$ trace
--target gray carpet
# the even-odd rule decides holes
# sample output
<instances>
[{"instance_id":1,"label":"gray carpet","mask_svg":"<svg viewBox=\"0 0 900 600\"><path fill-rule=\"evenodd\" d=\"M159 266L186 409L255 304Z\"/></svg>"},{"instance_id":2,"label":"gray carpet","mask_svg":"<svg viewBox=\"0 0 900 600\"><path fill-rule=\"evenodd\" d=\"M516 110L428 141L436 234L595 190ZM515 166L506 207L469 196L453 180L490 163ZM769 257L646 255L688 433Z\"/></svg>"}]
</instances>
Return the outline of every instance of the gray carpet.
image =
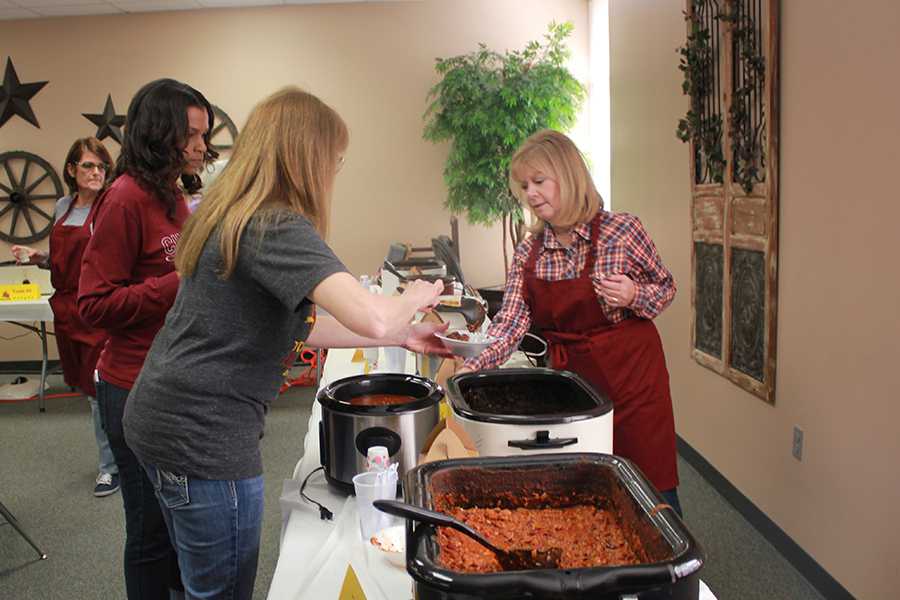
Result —
<instances>
[{"instance_id":1,"label":"gray carpet","mask_svg":"<svg viewBox=\"0 0 900 600\"><path fill-rule=\"evenodd\" d=\"M50 558L43 562L9 524L0 524L0 600L104 600L124 598L121 559L124 536L124 524L120 494L98 499L92 495L97 459L87 402L81 398L47 400L47 413L39 414L36 402L0 404L0 500ZM688 527L705 547L708 561L700 575L720 600L817 600L822 597L728 504L686 463L680 460L682 483L680 491ZM279 398L270 411L263 446L266 491L264 524L255 599L265 599L277 559L281 519L278 501L282 480L290 476L301 453L313 394L310 388L295 388ZM57 376L52 377L53 392L64 391ZM0 384L13 379L11 375L0 377Z\"/></svg>"},{"instance_id":2,"label":"gray carpet","mask_svg":"<svg viewBox=\"0 0 900 600\"><path fill-rule=\"evenodd\" d=\"M37 402L0 404L0 500L49 558L44 562L9 524L0 524L0 600L104 600L125 598L121 563L124 540L124 518L120 493L97 499L92 494L97 471L97 453L88 403L82 398L69 399L47 399L47 412L39 414ZM271 408L262 447L266 479L265 510L255 599L265 599L277 560L281 521L279 499L282 479L290 477L301 454L313 393L310 388L294 388L282 396ZM51 376L51 392L66 392L58 376ZM3 375L0 384L9 381L15 376Z\"/></svg>"}]
</instances>

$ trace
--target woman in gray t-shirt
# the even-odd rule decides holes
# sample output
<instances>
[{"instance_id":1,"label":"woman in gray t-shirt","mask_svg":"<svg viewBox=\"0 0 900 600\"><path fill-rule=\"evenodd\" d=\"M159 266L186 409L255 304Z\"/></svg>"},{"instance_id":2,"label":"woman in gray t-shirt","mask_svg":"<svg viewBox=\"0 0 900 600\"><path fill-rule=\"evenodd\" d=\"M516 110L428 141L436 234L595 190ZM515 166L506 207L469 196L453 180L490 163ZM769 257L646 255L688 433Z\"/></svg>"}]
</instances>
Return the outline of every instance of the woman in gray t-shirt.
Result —
<instances>
[{"instance_id":1,"label":"woman in gray t-shirt","mask_svg":"<svg viewBox=\"0 0 900 600\"><path fill-rule=\"evenodd\" d=\"M175 262L182 279L177 298L151 348L127 401L124 422L126 439L153 482L177 552L186 593L189 597L251 599L255 577L263 509L263 486L259 444L268 403L278 395L284 359L298 340L314 347L403 346L419 352L443 352L433 333L446 327L432 324L410 324L416 312L435 305L444 285L415 282L399 297L375 296L362 287L325 243L332 186L348 143L348 129L339 115L316 97L295 88L285 88L256 105L238 139L229 162L183 230ZM321 306L329 315L316 315L315 306Z\"/></svg>"}]
</instances>

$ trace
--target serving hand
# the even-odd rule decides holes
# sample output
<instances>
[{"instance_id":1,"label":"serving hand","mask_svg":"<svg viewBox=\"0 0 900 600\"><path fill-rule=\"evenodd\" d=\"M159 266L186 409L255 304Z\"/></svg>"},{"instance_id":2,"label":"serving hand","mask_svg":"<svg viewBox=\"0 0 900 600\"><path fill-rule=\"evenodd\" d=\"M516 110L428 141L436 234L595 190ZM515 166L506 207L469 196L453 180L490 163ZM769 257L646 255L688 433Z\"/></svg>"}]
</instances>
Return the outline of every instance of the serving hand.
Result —
<instances>
[{"instance_id":1,"label":"serving hand","mask_svg":"<svg viewBox=\"0 0 900 600\"><path fill-rule=\"evenodd\" d=\"M420 311L429 312L439 301L439 297L442 293L444 288L444 283L440 280L430 283L424 280L415 280L408 285L403 292L401 297L413 300Z\"/></svg>"},{"instance_id":2,"label":"serving hand","mask_svg":"<svg viewBox=\"0 0 900 600\"><path fill-rule=\"evenodd\" d=\"M448 357L453 356L450 352L439 339L435 337L434 333L443 333L448 329L449 323L422 322L410 325L403 346L406 349L418 353Z\"/></svg>"}]
</instances>

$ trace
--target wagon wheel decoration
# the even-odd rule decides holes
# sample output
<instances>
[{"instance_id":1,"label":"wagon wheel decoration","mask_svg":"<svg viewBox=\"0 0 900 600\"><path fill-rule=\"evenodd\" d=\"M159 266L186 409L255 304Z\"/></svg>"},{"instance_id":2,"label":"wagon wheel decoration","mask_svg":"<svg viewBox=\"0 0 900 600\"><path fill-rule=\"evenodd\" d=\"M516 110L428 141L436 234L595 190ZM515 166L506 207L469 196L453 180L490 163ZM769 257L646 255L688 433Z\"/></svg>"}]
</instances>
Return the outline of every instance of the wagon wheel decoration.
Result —
<instances>
[{"instance_id":1,"label":"wagon wheel decoration","mask_svg":"<svg viewBox=\"0 0 900 600\"><path fill-rule=\"evenodd\" d=\"M232 149L238 134L238 130L231 118L218 106L212 105L214 118L213 125L209 137L211 148L217 152L221 153Z\"/></svg>"},{"instance_id":2,"label":"wagon wheel decoration","mask_svg":"<svg viewBox=\"0 0 900 600\"><path fill-rule=\"evenodd\" d=\"M56 200L63 195L63 187L58 175L50 163L38 156L24 151L12 151L0 154L0 239L9 243L30 244L45 238L51 231L54 221L53 215Z\"/></svg>"}]
</instances>

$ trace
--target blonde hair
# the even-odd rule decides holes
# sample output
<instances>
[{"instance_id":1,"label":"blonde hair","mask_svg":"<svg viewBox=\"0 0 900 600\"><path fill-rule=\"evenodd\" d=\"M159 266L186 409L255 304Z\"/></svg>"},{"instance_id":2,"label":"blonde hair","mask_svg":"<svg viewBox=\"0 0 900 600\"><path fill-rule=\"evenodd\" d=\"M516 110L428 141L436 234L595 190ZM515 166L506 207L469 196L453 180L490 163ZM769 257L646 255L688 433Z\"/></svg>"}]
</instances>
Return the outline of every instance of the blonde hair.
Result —
<instances>
[{"instance_id":1,"label":"blonde hair","mask_svg":"<svg viewBox=\"0 0 900 600\"><path fill-rule=\"evenodd\" d=\"M536 216L528 203L522 184L531 174L539 172L555 180L558 184L561 204L559 214L555 220L559 227L566 228L590 221L603 206L603 201L592 180L583 156L570 138L557 131L544 129L527 138L512 157L509 170L509 185L512 193L524 208L531 211L533 224L528 228L534 233L538 233L544 229L545 223Z\"/></svg>"},{"instance_id":2,"label":"blonde hair","mask_svg":"<svg viewBox=\"0 0 900 600\"><path fill-rule=\"evenodd\" d=\"M220 227L219 247L224 266L221 275L226 280L233 272L237 262L240 238L251 217L260 212L261 218L261 232L281 208L306 216L323 237L327 235L332 185L340 157L347 147L349 136L346 124L334 110L315 96L294 87L287 87L266 98L254 108L236 142L228 164L209 189L199 207L185 225L179 243L175 266L182 275L189 276L194 272L205 244L215 230Z\"/></svg>"}]
</instances>

